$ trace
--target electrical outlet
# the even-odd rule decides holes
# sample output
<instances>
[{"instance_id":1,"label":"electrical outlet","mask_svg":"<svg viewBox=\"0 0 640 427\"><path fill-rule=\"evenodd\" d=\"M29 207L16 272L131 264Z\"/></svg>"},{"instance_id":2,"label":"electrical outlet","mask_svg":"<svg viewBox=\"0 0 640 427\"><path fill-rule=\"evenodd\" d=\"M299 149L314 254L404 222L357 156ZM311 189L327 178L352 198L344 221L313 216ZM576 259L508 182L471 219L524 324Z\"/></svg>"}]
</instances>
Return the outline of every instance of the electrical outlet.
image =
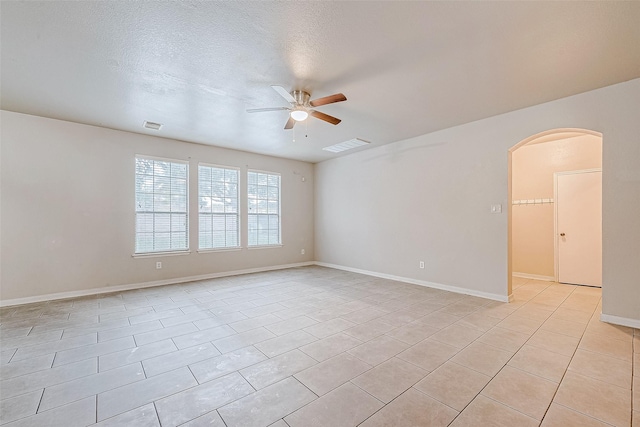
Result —
<instances>
[{"instance_id":1,"label":"electrical outlet","mask_svg":"<svg viewBox=\"0 0 640 427\"><path fill-rule=\"evenodd\" d=\"M424 261L420 261L419 263L419 267L420 269L424 269L425 268L425 264Z\"/></svg>"},{"instance_id":2,"label":"electrical outlet","mask_svg":"<svg viewBox=\"0 0 640 427\"><path fill-rule=\"evenodd\" d=\"M162 269L162 262L156 262L156 269Z\"/></svg>"},{"instance_id":3,"label":"electrical outlet","mask_svg":"<svg viewBox=\"0 0 640 427\"><path fill-rule=\"evenodd\" d=\"M491 213L496 214L502 213L502 205L500 204L494 204L496 205L491 205Z\"/></svg>"},{"instance_id":4,"label":"electrical outlet","mask_svg":"<svg viewBox=\"0 0 640 427\"><path fill-rule=\"evenodd\" d=\"M300 252L303 256L305 253L305 249L301 249L301 252Z\"/></svg>"}]
</instances>

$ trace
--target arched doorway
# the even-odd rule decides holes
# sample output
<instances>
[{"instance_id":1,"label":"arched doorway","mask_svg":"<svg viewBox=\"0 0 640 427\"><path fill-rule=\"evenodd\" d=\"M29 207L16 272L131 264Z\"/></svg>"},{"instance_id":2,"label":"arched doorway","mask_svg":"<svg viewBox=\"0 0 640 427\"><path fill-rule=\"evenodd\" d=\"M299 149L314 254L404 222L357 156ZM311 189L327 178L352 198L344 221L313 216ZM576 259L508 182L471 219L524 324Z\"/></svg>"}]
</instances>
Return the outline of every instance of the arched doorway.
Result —
<instances>
[{"instance_id":1,"label":"arched doorway","mask_svg":"<svg viewBox=\"0 0 640 427\"><path fill-rule=\"evenodd\" d=\"M557 230L558 206L555 199L558 182L565 182L565 178L557 179L565 174L574 174L601 171L602 157L602 134L590 130L569 128L545 131L527 138L512 147L508 152L508 295L512 297L514 276L542 280L557 281L559 268L558 263L558 252L566 251L562 245L567 241ZM598 262L601 269L602 258L600 253Z\"/></svg>"}]
</instances>

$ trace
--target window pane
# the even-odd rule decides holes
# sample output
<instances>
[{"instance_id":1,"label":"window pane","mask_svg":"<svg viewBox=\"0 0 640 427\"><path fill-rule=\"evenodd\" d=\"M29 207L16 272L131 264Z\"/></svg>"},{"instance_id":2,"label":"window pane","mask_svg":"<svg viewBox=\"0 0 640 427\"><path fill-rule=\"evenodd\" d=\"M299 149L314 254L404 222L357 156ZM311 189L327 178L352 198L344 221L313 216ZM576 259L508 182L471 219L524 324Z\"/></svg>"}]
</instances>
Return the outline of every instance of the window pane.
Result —
<instances>
[{"instance_id":1,"label":"window pane","mask_svg":"<svg viewBox=\"0 0 640 427\"><path fill-rule=\"evenodd\" d=\"M213 182L212 185L212 196L217 197L224 197L225 195L225 184L222 182Z\"/></svg>"},{"instance_id":2,"label":"window pane","mask_svg":"<svg viewBox=\"0 0 640 427\"><path fill-rule=\"evenodd\" d=\"M212 190L212 184L210 180L205 180L207 181L200 180L199 183L199 194L202 196L211 196Z\"/></svg>"},{"instance_id":3,"label":"window pane","mask_svg":"<svg viewBox=\"0 0 640 427\"><path fill-rule=\"evenodd\" d=\"M212 205L211 198L209 197L202 197L201 195L199 202L199 212L204 213L210 213L212 210Z\"/></svg>"},{"instance_id":4,"label":"window pane","mask_svg":"<svg viewBox=\"0 0 640 427\"><path fill-rule=\"evenodd\" d=\"M225 196L228 197L236 198L237 196L237 184L230 183L226 183L225 186Z\"/></svg>"},{"instance_id":5,"label":"window pane","mask_svg":"<svg viewBox=\"0 0 640 427\"><path fill-rule=\"evenodd\" d=\"M149 175L153 175L153 160L148 159L136 158L136 175L142 174Z\"/></svg>"},{"instance_id":6,"label":"window pane","mask_svg":"<svg viewBox=\"0 0 640 427\"><path fill-rule=\"evenodd\" d=\"M225 169L225 182L236 183L238 182L238 171L236 170L231 170L227 169L226 171Z\"/></svg>"},{"instance_id":7,"label":"window pane","mask_svg":"<svg viewBox=\"0 0 640 427\"><path fill-rule=\"evenodd\" d=\"M177 232L177 231L186 233L187 229L187 215L185 214L172 214L171 217L171 231L173 232Z\"/></svg>"},{"instance_id":8,"label":"window pane","mask_svg":"<svg viewBox=\"0 0 640 427\"><path fill-rule=\"evenodd\" d=\"M153 176L143 175L140 175L136 176L136 192L153 192Z\"/></svg>"},{"instance_id":9,"label":"window pane","mask_svg":"<svg viewBox=\"0 0 640 427\"><path fill-rule=\"evenodd\" d=\"M280 176L276 174L263 173L259 172L248 172L248 183L247 187L248 203L248 217L249 222L248 227L249 236L248 237L249 245L271 245L280 244Z\"/></svg>"},{"instance_id":10,"label":"window pane","mask_svg":"<svg viewBox=\"0 0 640 427\"><path fill-rule=\"evenodd\" d=\"M171 182L171 193L173 194L177 194L186 195L187 193L187 183L186 179L172 179Z\"/></svg>"},{"instance_id":11,"label":"window pane","mask_svg":"<svg viewBox=\"0 0 640 427\"><path fill-rule=\"evenodd\" d=\"M267 199L268 197L268 187L264 186L258 186L257 193L257 197L261 199Z\"/></svg>"},{"instance_id":12,"label":"window pane","mask_svg":"<svg viewBox=\"0 0 640 427\"><path fill-rule=\"evenodd\" d=\"M257 184L257 173L253 172L248 172L248 184L251 185Z\"/></svg>"},{"instance_id":13,"label":"window pane","mask_svg":"<svg viewBox=\"0 0 640 427\"><path fill-rule=\"evenodd\" d=\"M218 168L211 168L212 172L211 173L212 180L216 182L224 182L224 169Z\"/></svg>"},{"instance_id":14,"label":"window pane","mask_svg":"<svg viewBox=\"0 0 640 427\"><path fill-rule=\"evenodd\" d=\"M227 231L226 238L226 243L228 247L239 246L237 239L237 233L232 231Z\"/></svg>"},{"instance_id":15,"label":"window pane","mask_svg":"<svg viewBox=\"0 0 640 427\"><path fill-rule=\"evenodd\" d=\"M157 212L169 212L170 210L170 197L169 195L161 194L154 194L154 203L153 210Z\"/></svg>"},{"instance_id":16,"label":"window pane","mask_svg":"<svg viewBox=\"0 0 640 427\"><path fill-rule=\"evenodd\" d=\"M154 161L154 168L153 172L156 177L162 176L166 176L166 177L170 176L171 163L164 161L156 161L158 160Z\"/></svg>"},{"instance_id":17,"label":"window pane","mask_svg":"<svg viewBox=\"0 0 640 427\"><path fill-rule=\"evenodd\" d=\"M136 232L141 233L141 232L148 233L153 233L153 214L137 214L136 217Z\"/></svg>"},{"instance_id":18,"label":"window pane","mask_svg":"<svg viewBox=\"0 0 640 427\"><path fill-rule=\"evenodd\" d=\"M212 229L215 231L224 231L225 229L225 217L220 215L214 215L212 221L212 225L213 223Z\"/></svg>"},{"instance_id":19,"label":"window pane","mask_svg":"<svg viewBox=\"0 0 640 427\"><path fill-rule=\"evenodd\" d=\"M186 249L187 247L187 240L186 233L182 232L183 233L178 233L174 232L172 233L171 234L171 247L174 249Z\"/></svg>"},{"instance_id":20,"label":"window pane","mask_svg":"<svg viewBox=\"0 0 640 427\"><path fill-rule=\"evenodd\" d=\"M171 233L160 233L156 232L154 238L154 249L157 251L167 251L171 249Z\"/></svg>"},{"instance_id":21,"label":"window pane","mask_svg":"<svg viewBox=\"0 0 640 427\"><path fill-rule=\"evenodd\" d=\"M225 212L229 213L233 213L236 212L237 208L237 201L236 199L226 198L225 201Z\"/></svg>"},{"instance_id":22,"label":"window pane","mask_svg":"<svg viewBox=\"0 0 640 427\"><path fill-rule=\"evenodd\" d=\"M215 231L214 229L213 236L213 243L215 248L225 247L225 232L224 230L220 231Z\"/></svg>"},{"instance_id":23,"label":"window pane","mask_svg":"<svg viewBox=\"0 0 640 427\"><path fill-rule=\"evenodd\" d=\"M150 159L136 158L135 195L136 207L136 253L140 253L188 249L188 164L169 161L162 161Z\"/></svg>"},{"instance_id":24,"label":"window pane","mask_svg":"<svg viewBox=\"0 0 640 427\"><path fill-rule=\"evenodd\" d=\"M153 211L154 199L153 193L136 193L136 211L141 212L149 212Z\"/></svg>"},{"instance_id":25,"label":"window pane","mask_svg":"<svg viewBox=\"0 0 640 427\"><path fill-rule=\"evenodd\" d=\"M279 227L279 219L278 215L269 215L269 228L272 229L278 229Z\"/></svg>"},{"instance_id":26,"label":"window pane","mask_svg":"<svg viewBox=\"0 0 640 427\"><path fill-rule=\"evenodd\" d=\"M211 215L210 215L203 214L199 215L199 229L200 233L206 232L207 233L211 233L212 229L212 219Z\"/></svg>"},{"instance_id":27,"label":"window pane","mask_svg":"<svg viewBox=\"0 0 640 427\"><path fill-rule=\"evenodd\" d=\"M268 187L268 198L271 200L278 200L279 196L279 191L278 187Z\"/></svg>"},{"instance_id":28,"label":"window pane","mask_svg":"<svg viewBox=\"0 0 640 427\"><path fill-rule=\"evenodd\" d=\"M211 167L199 166L198 170L199 174L199 181L210 181L211 179Z\"/></svg>"},{"instance_id":29,"label":"window pane","mask_svg":"<svg viewBox=\"0 0 640 427\"><path fill-rule=\"evenodd\" d=\"M153 233L137 233L136 236L136 252L138 253L149 252L153 251Z\"/></svg>"},{"instance_id":30,"label":"window pane","mask_svg":"<svg viewBox=\"0 0 640 427\"><path fill-rule=\"evenodd\" d=\"M224 199L218 198L212 198L211 200L212 208L212 212L217 213L224 213Z\"/></svg>"},{"instance_id":31,"label":"window pane","mask_svg":"<svg viewBox=\"0 0 640 427\"><path fill-rule=\"evenodd\" d=\"M210 232L211 238L201 237L198 248L205 249L232 247L239 247L238 236L238 206L237 193L238 171L234 169L199 165L199 182L200 218L199 233Z\"/></svg>"},{"instance_id":32,"label":"window pane","mask_svg":"<svg viewBox=\"0 0 640 427\"><path fill-rule=\"evenodd\" d=\"M199 247L202 248L211 248L213 244L213 240L212 233L206 233L200 232L199 235Z\"/></svg>"},{"instance_id":33,"label":"window pane","mask_svg":"<svg viewBox=\"0 0 640 427\"><path fill-rule=\"evenodd\" d=\"M177 178L181 178L185 179L187 174L187 164L171 163L171 176Z\"/></svg>"},{"instance_id":34,"label":"window pane","mask_svg":"<svg viewBox=\"0 0 640 427\"><path fill-rule=\"evenodd\" d=\"M171 221L170 214L155 214L154 223L154 232L171 232Z\"/></svg>"},{"instance_id":35,"label":"window pane","mask_svg":"<svg viewBox=\"0 0 640 427\"><path fill-rule=\"evenodd\" d=\"M187 208L186 203L187 203L185 195L172 195L171 198L171 212L186 212Z\"/></svg>"},{"instance_id":36,"label":"window pane","mask_svg":"<svg viewBox=\"0 0 640 427\"><path fill-rule=\"evenodd\" d=\"M154 193L159 194L157 193L164 194L171 194L171 177L155 176L154 179L154 190L153 188Z\"/></svg>"}]
</instances>

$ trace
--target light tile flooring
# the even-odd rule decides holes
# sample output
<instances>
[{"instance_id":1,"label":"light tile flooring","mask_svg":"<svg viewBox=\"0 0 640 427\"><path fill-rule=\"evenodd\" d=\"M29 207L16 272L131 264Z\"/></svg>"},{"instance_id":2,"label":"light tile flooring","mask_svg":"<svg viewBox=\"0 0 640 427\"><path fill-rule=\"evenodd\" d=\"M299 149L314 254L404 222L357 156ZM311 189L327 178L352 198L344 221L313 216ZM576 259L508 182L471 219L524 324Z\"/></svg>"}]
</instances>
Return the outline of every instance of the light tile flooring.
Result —
<instances>
[{"instance_id":1,"label":"light tile flooring","mask_svg":"<svg viewBox=\"0 0 640 427\"><path fill-rule=\"evenodd\" d=\"M514 302L508 304L320 267L307 267L9 308L0 310L0 423L7 426L179 426L383 426L631 426L640 427L640 376L633 377L633 364L640 366L640 331L599 322L601 290L514 278Z\"/></svg>"}]
</instances>

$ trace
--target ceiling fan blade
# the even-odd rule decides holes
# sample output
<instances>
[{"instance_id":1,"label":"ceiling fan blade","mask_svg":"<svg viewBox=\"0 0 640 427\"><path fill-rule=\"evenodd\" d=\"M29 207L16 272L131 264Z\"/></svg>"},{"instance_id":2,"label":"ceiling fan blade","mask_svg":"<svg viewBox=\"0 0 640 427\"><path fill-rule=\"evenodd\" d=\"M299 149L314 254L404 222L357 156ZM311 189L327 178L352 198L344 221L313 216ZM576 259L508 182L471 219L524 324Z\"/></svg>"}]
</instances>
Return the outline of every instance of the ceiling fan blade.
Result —
<instances>
[{"instance_id":1,"label":"ceiling fan blade","mask_svg":"<svg viewBox=\"0 0 640 427\"><path fill-rule=\"evenodd\" d=\"M276 111L287 110L290 108L284 107L274 107L272 108L265 108L251 109L247 109L246 112L251 113L261 112Z\"/></svg>"},{"instance_id":2,"label":"ceiling fan blade","mask_svg":"<svg viewBox=\"0 0 640 427\"><path fill-rule=\"evenodd\" d=\"M280 86L274 85L270 86L288 102L291 103L296 103L295 99L294 98L287 90Z\"/></svg>"},{"instance_id":3,"label":"ceiling fan blade","mask_svg":"<svg viewBox=\"0 0 640 427\"><path fill-rule=\"evenodd\" d=\"M346 101L347 99L344 94L340 93L316 99L310 102L311 107L316 107L328 104L339 102Z\"/></svg>"},{"instance_id":4,"label":"ceiling fan blade","mask_svg":"<svg viewBox=\"0 0 640 427\"><path fill-rule=\"evenodd\" d=\"M293 128L296 122L293 118L289 117L289 118L284 128L285 130Z\"/></svg>"},{"instance_id":5,"label":"ceiling fan blade","mask_svg":"<svg viewBox=\"0 0 640 427\"><path fill-rule=\"evenodd\" d=\"M335 117L326 114L315 110L310 110L309 114L314 117L332 124L335 125L340 124L341 120Z\"/></svg>"}]
</instances>

